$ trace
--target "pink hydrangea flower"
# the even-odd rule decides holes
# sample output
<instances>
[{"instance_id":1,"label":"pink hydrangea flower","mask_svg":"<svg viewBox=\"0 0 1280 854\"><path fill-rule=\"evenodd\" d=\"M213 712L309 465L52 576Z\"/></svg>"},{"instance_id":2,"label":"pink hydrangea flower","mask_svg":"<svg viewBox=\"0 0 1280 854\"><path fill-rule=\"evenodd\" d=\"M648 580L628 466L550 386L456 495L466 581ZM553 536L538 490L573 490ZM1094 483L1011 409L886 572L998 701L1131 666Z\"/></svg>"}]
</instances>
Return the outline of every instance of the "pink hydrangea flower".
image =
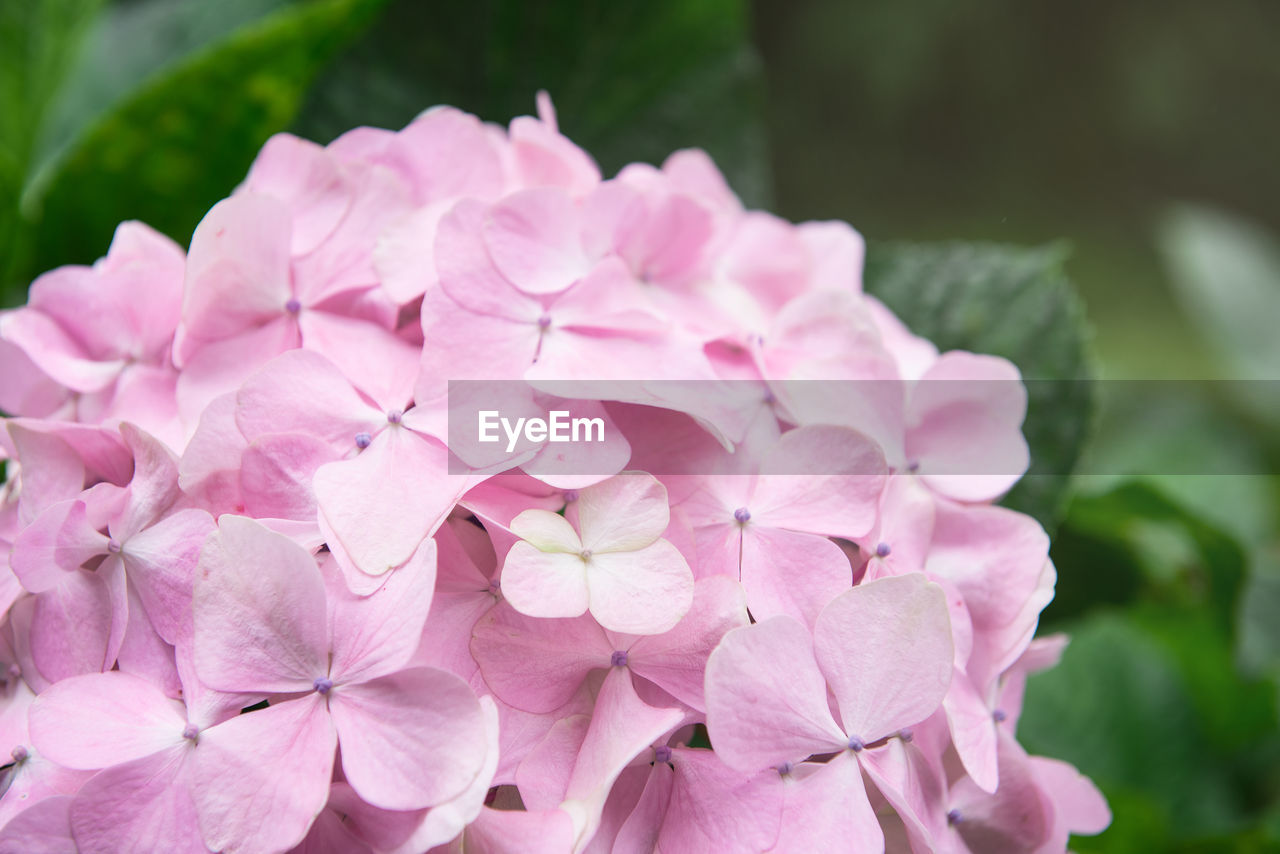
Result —
<instances>
[{"instance_id":1,"label":"pink hydrangea flower","mask_svg":"<svg viewBox=\"0 0 1280 854\"><path fill-rule=\"evenodd\" d=\"M1070 833L1098 833L1111 817L1094 785L1064 762L1027 755L1015 738L1027 673L1054 664L1065 640L1034 635L1056 580L1045 533L1033 519L992 504L1026 470L1025 393L1015 366L982 354L937 351L861 290L862 238L846 223L792 223L743 206L704 152L677 151L659 167L633 163L606 180L588 154L560 133L547 96L505 129L445 106L428 110L400 131L358 127L325 147L284 134L269 139L240 187L208 212L185 251L137 222L121 224L104 260L42 275L25 307L0 313L0 460L0 753L0 852L455 852L575 854L664 851L1064 851ZM608 441L571 450L524 435L511 447L458 445L449 427L490 396L512 415L539 419L560 408L601 419Z\"/></svg>"}]
</instances>

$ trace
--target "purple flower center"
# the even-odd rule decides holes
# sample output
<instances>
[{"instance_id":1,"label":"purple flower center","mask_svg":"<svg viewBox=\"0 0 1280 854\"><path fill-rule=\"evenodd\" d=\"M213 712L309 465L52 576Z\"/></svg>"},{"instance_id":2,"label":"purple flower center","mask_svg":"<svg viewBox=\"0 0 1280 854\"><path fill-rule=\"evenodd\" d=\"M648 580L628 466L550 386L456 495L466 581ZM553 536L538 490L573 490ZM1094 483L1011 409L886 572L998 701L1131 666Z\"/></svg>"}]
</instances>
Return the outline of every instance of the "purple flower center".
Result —
<instances>
[{"instance_id":1,"label":"purple flower center","mask_svg":"<svg viewBox=\"0 0 1280 854\"><path fill-rule=\"evenodd\" d=\"M908 472L913 473L919 471L920 467L920 462L917 460L913 460L908 462L907 468Z\"/></svg>"},{"instance_id":2,"label":"purple flower center","mask_svg":"<svg viewBox=\"0 0 1280 854\"><path fill-rule=\"evenodd\" d=\"M182 734L184 739L195 741L199 734L200 730L194 723L188 723L184 729Z\"/></svg>"},{"instance_id":3,"label":"purple flower center","mask_svg":"<svg viewBox=\"0 0 1280 854\"><path fill-rule=\"evenodd\" d=\"M961 813L958 809L951 809L947 814L947 819L949 824L958 824L963 821L963 817Z\"/></svg>"},{"instance_id":4,"label":"purple flower center","mask_svg":"<svg viewBox=\"0 0 1280 854\"><path fill-rule=\"evenodd\" d=\"M293 314L295 315L299 313L301 309L301 304L297 298L290 298L285 305L285 309L289 314Z\"/></svg>"},{"instance_id":5,"label":"purple flower center","mask_svg":"<svg viewBox=\"0 0 1280 854\"><path fill-rule=\"evenodd\" d=\"M588 561L592 558L593 554L592 550L588 549L584 549L584 550L580 552L580 556L583 561Z\"/></svg>"},{"instance_id":6,"label":"purple flower center","mask_svg":"<svg viewBox=\"0 0 1280 854\"><path fill-rule=\"evenodd\" d=\"M361 432L355 435L354 441L357 447L362 450L366 448L371 444L372 438L370 434L366 432Z\"/></svg>"},{"instance_id":7,"label":"purple flower center","mask_svg":"<svg viewBox=\"0 0 1280 854\"><path fill-rule=\"evenodd\" d=\"M579 494L576 489L565 490L563 498L566 503L571 503L578 500Z\"/></svg>"},{"instance_id":8,"label":"purple flower center","mask_svg":"<svg viewBox=\"0 0 1280 854\"><path fill-rule=\"evenodd\" d=\"M121 552L122 548L121 544L113 538L110 538L106 546L107 552L111 554L118 554Z\"/></svg>"},{"instance_id":9,"label":"purple flower center","mask_svg":"<svg viewBox=\"0 0 1280 854\"><path fill-rule=\"evenodd\" d=\"M499 580L496 578L494 578L489 581L488 588L489 592L494 595L498 594L500 587Z\"/></svg>"},{"instance_id":10,"label":"purple flower center","mask_svg":"<svg viewBox=\"0 0 1280 854\"><path fill-rule=\"evenodd\" d=\"M15 763L20 763L26 760L29 756L28 750L22 745L18 745L13 748L11 752L11 756Z\"/></svg>"},{"instance_id":11,"label":"purple flower center","mask_svg":"<svg viewBox=\"0 0 1280 854\"><path fill-rule=\"evenodd\" d=\"M665 763L670 762L672 755L671 747L664 745L655 748L655 763Z\"/></svg>"},{"instance_id":12,"label":"purple flower center","mask_svg":"<svg viewBox=\"0 0 1280 854\"><path fill-rule=\"evenodd\" d=\"M876 555L882 558L889 556L892 550L890 545L885 542L880 542L876 547L875 551Z\"/></svg>"},{"instance_id":13,"label":"purple flower center","mask_svg":"<svg viewBox=\"0 0 1280 854\"><path fill-rule=\"evenodd\" d=\"M313 685L316 691L322 695L327 695L333 686L333 682L328 677L319 677L314 680Z\"/></svg>"},{"instance_id":14,"label":"purple flower center","mask_svg":"<svg viewBox=\"0 0 1280 854\"><path fill-rule=\"evenodd\" d=\"M909 729L904 729L899 731L898 736L903 741L909 743L913 740L913 732Z\"/></svg>"},{"instance_id":15,"label":"purple flower center","mask_svg":"<svg viewBox=\"0 0 1280 854\"><path fill-rule=\"evenodd\" d=\"M1005 711L1001 709L996 709L992 714L993 720L997 723L1002 723L1007 719L1007 715Z\"/></svg>"},{"instance_id":16,"label":"purple flower center","mask_svg":"<svg viewBox=\"0 0 1280 854\"><path fill-rule=\"evenodd\" d=\"M860 752L865 748L865 744L863 740L856 736L850 736L848 743L848 747L856 753Z\"/></svg>"},{"instance_id":17,"label":"purple flower center","mask_svg":"<svg viewBox=\"0 0 1280 854\"><path fill-rule=\"evenodd\" d=\"M389 411L387 414L387 421L392 424L400 424L402 420L403 414L402 410L395 409Z\"/></svg>"},{"instance_id":18,"label":"purple flower center","mask_svg":"<svg viewBox=\"0 0 1280 854\"><path fill-rule=\"evenodd\" d=\"M615 650L611 656L611 666L616 667L623 667L628 665L628 653L623 650Z\"/></svg>"},{"instance_id":19,"label":"purple flower center","mask_svg":"<svg viewBox=\"0 0 1280 854\"><path fill-rule=\"evenodd\" d=\"M747 507L739 507L734 511L733 516L736 521L740 523L745 523L750 520L751 514Z\"/></svg>"},{"instance_id":20,"label":"purple flower center","mask_svg":"<svg viewBox=\"0 0 1280 854\"><path fill-rule=\"evenodd\" d=\"M789 775L793 770L794 766L790 761L786 761L776 767L778 773L783 776Z\"/></svg>"},{"instance_id":21,"label":"purple flower center","mask_svg":"<svg viewBox=\"0 0 1280 854\"><path fill-rule=\"evenodd\" d=\"M550 326L552 321L548 313L544 313L538 318L537 323L538 327L542 330L546 330Z\"/></svg>"}]
</instances>

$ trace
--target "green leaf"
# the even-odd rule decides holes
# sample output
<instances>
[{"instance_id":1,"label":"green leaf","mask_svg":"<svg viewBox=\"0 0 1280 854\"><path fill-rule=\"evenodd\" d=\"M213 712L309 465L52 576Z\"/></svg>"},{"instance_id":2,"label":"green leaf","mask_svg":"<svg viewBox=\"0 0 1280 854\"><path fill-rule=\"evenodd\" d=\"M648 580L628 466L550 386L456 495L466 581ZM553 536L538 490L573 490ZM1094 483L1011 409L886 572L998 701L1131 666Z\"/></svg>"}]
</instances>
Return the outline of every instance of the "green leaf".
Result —
<instances>
[{"instance_id":1,"label":"green leaf","mask_svg":"<svg viewBox=\"0 0 1280 854\"><path fill-rule=\"evenodd\" d=\"M881 299L917 334L931 339L942 351L957 349L1002 356L1017 364L1028 386L1029 404L1024 431L1032 452L1030 472L1005 499L1006 505L1033 515L1051 531L1063 508L1070 472L1075 468L1090 428L1094 407L1094 392L1083 309L1062 268L1066 253L1060 245L1030 248L980 244L871 244L864 279L866 290Z\"/></svg>"},{"instance_id":2,"label":"green leaf","mask_svg":"<svg viewBox=\"0 0 1280 854\"><path fill-rule=\"evenodd\" d=\"M1233 832L1257 820L1258 799L1266 797L1267 764L1276 758L1274 707L1263 700L1241 711L1230 704L1239 699L1228 653L1205 624L1184 625L1177 651L1166 648L1167 632L1152 632L1144 620L1106 612L1075 626L1061 666L1030 678L1018 736L1029 752L1063 758L1091 777L1114 802L1114 826L1095 841L1081 840L1078 850L1125 852L1133 839L1188 839ZM1202 669L1219 668L1224 675L1215 681L1234 688L1220 704L1249 730L1243 744L1225 745L1213 737L1217 724L1202 717L1209 685L1187 677L1184 656L1200 657ZM1147 841L1140 850L1173 850ZM1135 801L1147 808L1129 811Z\"/></svg>"},{"instance_id":3,"label":"green leaf","mask_svg":"<svg viewBox=\"0 0 1280 854\"><path fill-rule=\"evenodd\" d=\"M0 4L0 199L0 306L21 299L24 282L17 281L29 260L29 225L19 216L18 199L36 156L38 132L86 34L103 0L24 0Z\"/></svg>"},{"instance_id":4,"label":"green leaf","mask_svg":"<svg viewBox=\"0 0 1280 854\"><path fill-rule=\"evenodd\" d=\"M1077 851L1254 851L1267 807L1280 802L1280 723L1276 683L1241 665L1235 644L1240 608L1245 602L1247 552L1234 537L1168 495L1150 479L1139 479L1098 494L1077 494L1054 542L1053 557L1059 568L1058 596L1041 618L1045 628L1067 630L1073 637L1060 667L1030 679L1019 737L1030 750L1067 759L1092 776L1112 801L1115 825L1098 839L1072 843Z\"/></svg>"},{"instance_id":5,"label":"green leaf","mask_svg":"<svg viewBox=\"0 0 1280 854\"><path fill-rule=\"evenodd\" d=\"M704 147L723 169L735 190L750 204L766 204L768 193L759 68L748 41L746 5L742 0L625 0L585 4L571 0L525 3L518 0L476 0L470 3L422 3L417 0L396 0L362 41L320 80L296 129L303 135L325 140L361 123L398 129L431 104L447 103L499 123L533 111L535 90L547 89L556 104L562 130L594 156L607 176L631 160L659 162L678 147Z\"/></svg>"},{"instance_id":6,"label":"green leaf","mask_svg":"<svg viewBox=\"0 0 1280 854\"><path fill-rule=\"evenodd\" d=\"M1173 211L1165 220L1159 232L1159 244L1171 273L1175 291L1186 313L1223 360L1233 379L1275 380L1280 358L1280 337L1275 334L1275 319L1280 316L1280 244L1273 235L1245 220L1211 209L1186 206ZM1273 422L1280 421L1280 405L1274 395L1244 395L1240 402Z\"/></svg>"},{"instance_id":7,"label":"green leaf","mask_svg":"<svg viewBox=\"0 0 1280 854\"><path fill-rule=\"evenodd\" d=\"M311 81L334 54L360 33L384 0L316 0L288 5L260 19L254 15L277 4L240 0L210 19L219 22L203 28L187 19L188 30L174 44L189 46L203 35L229 30L229 34L194 50L147 77L110 109L80 129L51 131L45 169L27 185L23 211L41 224L33 237L35 271L70 262L86 262L103 254L118 221L137 218L157 227L184 244L207 209L240 182L258 149L271 134L286 128L295 118ZM113 23L102 39L138 39L144 24L176 23L159 14L144 20ZM123 88L147 63L138 63L116 83ZM73 102L92 89L82 86L66 96Z\"/></svg>"}]
</instances>

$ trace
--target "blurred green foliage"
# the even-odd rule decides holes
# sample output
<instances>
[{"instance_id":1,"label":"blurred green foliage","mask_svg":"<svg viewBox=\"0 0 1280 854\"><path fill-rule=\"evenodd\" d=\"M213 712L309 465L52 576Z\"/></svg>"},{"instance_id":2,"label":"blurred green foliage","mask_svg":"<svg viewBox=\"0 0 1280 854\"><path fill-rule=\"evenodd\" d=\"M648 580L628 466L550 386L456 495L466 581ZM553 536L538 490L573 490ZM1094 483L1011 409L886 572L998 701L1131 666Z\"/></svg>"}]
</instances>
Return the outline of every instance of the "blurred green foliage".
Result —
<instances>
[{"instance_id":1,"label":"blurred green foliage","mask_svg":"<svg viewBox=\"0 0 1280 854\"><path fill-rule=\"evenodd\" d=\"M536 89L552 92L564 131L596 156L607 175L629 160L659 161L677 147L707 148L746 201L798 219L846 217L875 237L980 239L999 243L871 243L866 287L938 345L1010 357L1032 381L1027 426L1033 472L1006 500L1054 529L1059 585L1042 627L1073 634L1061 667L1031 678L1020 734L1030 749L1076 762L1108 795L1116 821L1101 837L1072 840L1077 852L1254 852L1280 849L1280 492L1275 478L1160 476L1162 462L1192 456L1238 470L1275 471L1280 463L1280 411L1206 387L1160 411L1139 410L1090 381L1097 363L1105 376L1275 377L1280 370L1280 251L1269 229L1216 210L1170 205L1174 192L1234 207L1277 210L1280 171L1259 175L1257 151L1272 159L1280 143L1280 111L1257 109L1259 94L1280 84L1272 43L1280 8L1238 0L1209 5L1173 0L1154 15L1137 2L1079 4L1069 10L1014 0L873 2L734 0L480 0L465 4L383 0L19 0L0 4L0 302L15 304L40 270L102 256L117 221L139 217L185 244L202 213L237 184L266 137L286 128L323 142L360 123L399 128L428 106L448 102L494 122L532 111ZM1082 454L1109 477L1066 477ZM1093 340L1068 271L1089 300Z\"/></svg>"}]
</instances>

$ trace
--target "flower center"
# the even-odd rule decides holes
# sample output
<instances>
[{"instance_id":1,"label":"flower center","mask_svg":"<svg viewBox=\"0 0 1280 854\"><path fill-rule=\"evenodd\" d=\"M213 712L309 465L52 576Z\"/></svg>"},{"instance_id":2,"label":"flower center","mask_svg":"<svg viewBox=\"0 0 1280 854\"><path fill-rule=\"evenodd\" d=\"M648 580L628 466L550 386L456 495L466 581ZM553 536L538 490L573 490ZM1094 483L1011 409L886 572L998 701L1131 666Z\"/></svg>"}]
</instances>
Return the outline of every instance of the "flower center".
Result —
<instances>
[{"instance_id":1,"label":"flower center","mask_svg":"<svg viewBox=\"0 0 1280 854\"><path fill-rule=\"evenodd\" d=\"M301 302L296 298L290 298L285 305L286 312L293 315L297 315L301 309Z\"/></svg>"},{"instance_id":2,"label":"flower center","mask_svg":"<svg viewBox=\"0 0 1280 854\"><path fill-rule=\"evenodd\" d=\"M861 752L865 748L865 744L863 740L856 736L850 736L848 743L848 748L857 753Z\"/></svg>"},{"instance_id":3,"label":"flower center","mask_svg":"<svg viewBox=\"0 0 1280 854\"><path fill-rule=\"evenodd\" d=\"M665 763L670 762L672 755L671 747L664 745L655 748L655 763Z\"/></svg>"},{"instance_id":4,"label":"flower center","mask_svg":"<svg viewBox=\"0 0 1280 854\"><path fill-rule=\"evenodd\" d=\"M327 695L333 686L333 682L328 677L319 677L314 680L313 686L320 695Z\"/></svg>"},{"instance_id":5,"label":"flower center","mask_svg":"<svg viewBox=\"0 0 1280 854\"><path fill-rule=\"evenodd\" d=\"M196 741L200 731L196 725L192 723L188 723L185 727L182 734L184 739L192 741Z\"/></svg>"},{"instance_id":6,"label":"flower center","mask_svg":"<svg viewBox=\"0 0 1280 854\"><path fill-rule=\"evenodd\" d=\"M751 512L744 506L736 509L733 514L734 519L738 522L744 524L751 519Z\"/></svg>"},{"instance_id":7,"label":"flower center","mask_svg":"<svg viewBox=\"0 0 1280 854\"><path fill-rule=\"evenodd\" d=\"M876 546L875 553L877 556L883 558L889 556L892 550L890 545L885 542L881 542Z\"/></svg>"},{"instance_id":8,"label":"flower center","mask_svg":"<svg viewBox=\"0 0 1280 854\"><path fill-rule=\"evenodd\" d=\"M366 448L371 444L372 438L370 434L366 432L360 432L354 437L354 441L357 447L362 450Z\"/></svg>"},{"instance_id":9,"label":"flower center","mask_svg":"<svg viewBox=\"0 0 1280 854\"><path fill-rule=\"evenodd\" d=\"M615 650L611 656L611 666L616 667L625 667L628 663L628 652L621 650Z\"/></svg>"},{"instance_id":10,"label":"flower center","mask_svg":"<svg viewBox=\"0 0 1280 854\"><path fill-rule=\"evenodd\" d=\"M122 546L118 541L111 537L108 541L106 548L108 553L113 554L118 554L122 551Z\"/></svg>"}]
</instances>

